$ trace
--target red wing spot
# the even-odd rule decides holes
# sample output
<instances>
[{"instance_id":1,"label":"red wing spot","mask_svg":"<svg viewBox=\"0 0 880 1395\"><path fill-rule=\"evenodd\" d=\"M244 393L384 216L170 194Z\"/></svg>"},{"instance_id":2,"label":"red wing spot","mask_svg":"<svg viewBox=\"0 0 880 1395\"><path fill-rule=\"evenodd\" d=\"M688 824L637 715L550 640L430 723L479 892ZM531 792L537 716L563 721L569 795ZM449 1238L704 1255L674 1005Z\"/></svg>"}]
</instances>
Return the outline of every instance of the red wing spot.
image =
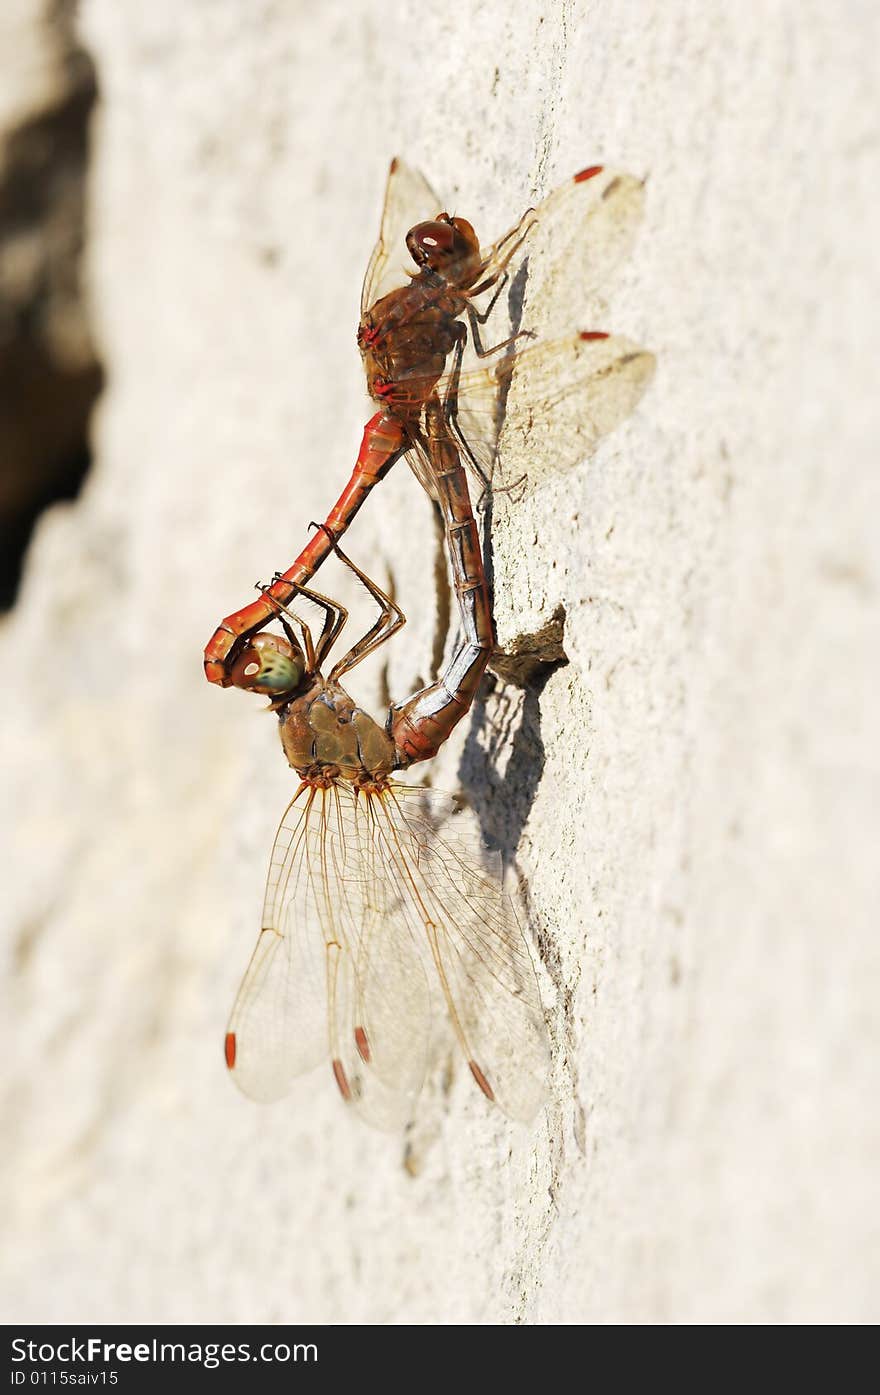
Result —
<instances>
[{"instance_id":1,"label":"red wing spot","mask_svg":"<svg viewBox=\"0 0 880 1395\"><path fill-rule=\"evenodd\" d=\"M371 1060L371 1051L368 1038L364 1028L359 1026L355 1028L354 1035L355 1043L359 1054L361 1058L365 1063L369 1064Z\"/></svg>"},{"instance_id":2,"label":"red wing spot","mask_svg":"<svg viewBox=\"0 0 880 1395\"><path fill-rule=\"evenodd\" d=\"M480 1089L489 1100L494 1102L495 1097L493 1091L481 1069L472 1059L468 1064L472 1074L476 1082Z\"/></svg>"},{"instance_id":3,"label":"red wing spot","mask_svg":"<svg viewBox=\"0 0 880 1395\"><path fill-rule=\"evenodd\" d=\"M342 1062L335 1058L332 1062L333 1073L340 1091L344 1100L351 1101L352 1097L352 1093Z\"/></svg>"},{"instance_id":4,"label":"red wing spot","mask_svg":"<svg viewBox=\"0 0 880 1395\"><path fill-rule=\"evenodd\" d=\"M598 175L602 172L604 167L600 165L596 165L585 168L574 176L574 183L584 182Z\"/></svg>"},{"instance_id":5,"label":"red wing spot","mask_svg":"<svg viewBox=\"0 0 880 1395\"><path fill-rule=\"evenodd\" d=\"M225 1037L225 1042L224 1046L225 1052L225 1060L228 1069L233 1069L236 1062L236 1054L237 1046L235 1032L228 1032Z\"/></svg>"},{"instance_id":6,"label":"red wing spot","mask_svg":"<svg viewBox=\"0 0 880 1395\"><path fill-rule=\"evenodd\" d=\"M590 341L605 340L609 338L610 334L606 332L594 331L583 331L579 333L579 338L583 341Z\"/></svg>"},{"instance_id":7,"label":"red wing spot","mask_svg":"<svg viewBox=\"0 0 880 1395\"><path fill-rule=\"evenodd\" d=\"M398 167L398 157L393 157L390 163L389 173L391 174L395 173Z\"/></svg>"}]
</instances>

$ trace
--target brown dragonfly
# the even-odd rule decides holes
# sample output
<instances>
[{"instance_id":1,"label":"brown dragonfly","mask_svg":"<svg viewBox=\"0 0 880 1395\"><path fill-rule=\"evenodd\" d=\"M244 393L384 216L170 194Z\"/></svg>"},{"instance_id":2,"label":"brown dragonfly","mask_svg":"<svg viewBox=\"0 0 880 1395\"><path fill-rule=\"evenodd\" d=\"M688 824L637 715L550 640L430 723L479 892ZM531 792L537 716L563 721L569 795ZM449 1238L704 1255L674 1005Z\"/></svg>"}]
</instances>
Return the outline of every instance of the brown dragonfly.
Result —
<instances>
[{"instance_id":1,"label":"brown dragonfly","mask_svg":"<svg viewBox=\"0 0 880 1395\"><path fill-rule=\"evenodd\" d=\"M461 453L485 480L494 460L501 392L508 396L521 374L538 394L527 418L507 415L504 420L535 432L543 419L561 423L577 398L577 451L617 422L637 400L651 372L651 356L599 332L516 348L520 329L486 350L479 331L493 310L474 304L488 290L497 299L540 215L546 221L604 172L586 170L486 253L478 250L471 225L443 214L411 225L407 242L418 268L408 284L383 292L393 273L390 228L415 190L431 209L437 202L420 177L395 163L390 176L382 233L368 271L359 337L372 394L384 404L368 426L350 486L292 566L262 590L261 599L221 624L206 652L206 671L212 680L266 694L279 717L283 747L301 782L278 832L271 862L261 935L234 1007L226 1039L226 1063L242 1090L259 1099L284 1094L296 1075L329 1054L341 1096L377 1124L396 1125L410 1112L425 1069L433 983L479 1089L514 1118L530 1119L542 1101L548 1060L547 1037L531 960L500 879L458 807L444 796L396 783L391 773L433 755L470 704L493 644L491 609ZM401 612L339 551L336 528L345 529L372 488L404 452L443 513L465 639L437 682L390 709L384 729L353 703L341 685L342 676L404 623ZM346 618L342 609L305 585L331 550L351 567L381 606L380 619L324 679L320 669ZM626 223L621 211L641 193L636 181L617 176L594 186L605 221ZM325 624L318 643L289 606L299 596L325 608ZM478 359L506 355L490 369L464 367L466 348ZM285 636L260 631L277 617Z\"/></svg>"},{"instance_id":2,"label":"brown dragonfly","mask_svg":"<svg viewBox=\"0 0 880 1395\"><path fill-rule=\"evenodd\" d=\"M276 601L272 605L285 634L259 633L236 660L241 671L258 664L262 678L254 688L271 696L286 756L301 780L277 833L271 857L260 936L236 999L225 1039L225 1062L235 1082L249 1097L270 1101L286 1093L298 1075L328 1058L342 1099L378 1127L397 1127L409 1118L428 1063L433 1023L443 1009L474 1080L485 1097L515 1119L530 1120L543 1102L549 1059L548 1039L534 969L512 905L504 893L500 858L486 854L466 810L439 792L396 782L391 773L406 762L395 742L393 722L383 728L353 702L341 679L404 624L402 611L343 554L332 536L323 531L328 545L352 569L380 607L379 620L323 677L321 669L348 618L342 606L298 584L295 594L324 610L324 625L316 642L307 623ZM488 600L477 603L489 625Z\"/></svg>"},{"instance_id":3,"label":"brown dragonfly","mask_svg":"<svg viewBox=\"0 0 880 1395\"><path fill-rule=\"evenodd\" d=\"M380 234L365 276L358 336L370 394L381 407L367 424L353 475L320 529L260 599L222 620L205 650L205 673L212 683L252 688L264 682L260 668L236 662L251 637L273 619L275 601L286 605L298 586L307 584L330 551L329 537L341 537L372 490L402 454L443 511L465 636L447 671L398 714L398 741L410 761L430 758L468 708L492 649L491 625L477 630L474 591L487 589L464 475L457 476L457 511L449 512L449 490L440 487L428 435L446 441L446 459L458 450L486 485L494 472L499 439L519 438L533 459L528 482L538 484L550 456L558 469L583 456L633 409L653 373L654 357L626 339L590 329L555 339L543 307L560 305L559 282L583 295L600 285L631 241L642 211L643 182L599 166L588 167L563 184L491 246L482 248L470 222L445 213L424 177L397 159L389 172ZM505 285L520 285L529 258L528 314L516 330L488 348L482 338ZM417 270L403 267L405 249Z\"/></svg>"}]
</instances>

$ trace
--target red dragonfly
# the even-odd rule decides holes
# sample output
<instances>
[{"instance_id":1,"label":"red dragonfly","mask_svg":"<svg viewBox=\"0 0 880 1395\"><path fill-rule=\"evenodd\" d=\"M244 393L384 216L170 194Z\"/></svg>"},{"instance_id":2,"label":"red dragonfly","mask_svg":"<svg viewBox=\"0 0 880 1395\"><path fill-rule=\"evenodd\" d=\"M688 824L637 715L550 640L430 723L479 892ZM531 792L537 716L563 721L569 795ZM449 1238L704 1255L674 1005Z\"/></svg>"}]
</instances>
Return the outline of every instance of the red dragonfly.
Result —
<instances>
[{"instance_id":1,"label":"red dragonfly","mask_svg":"<svg viewBox=\"0 0 880 1395\"><path fill-rule=\"evenodd\" d=\"M534 484L551 452L559 468L581 456L632 410L653 373L654 357L630 342L601 331L586 331L558 340L535 337L544 302L558 304L560 296L543 295L560 279L582 294L599 285L630 242L642 212L643 184L632 177L595 166L582 170L524 216L495 244L483 249L467 220L436 212L440 202L422 176L397 159L391 163L380 234L365 276L358 336L370 394L381 408L367 424L353 475L320 529L259 600L223 619L204 652L209 681L248 688L263 682L260 668L236 662L248 642L316 571L330 551L329 537L340 538L371 491L404 453L418 478L443 509L465 637L446 674L398 711L396 739L411 761L430 758L467 710L492 650L492 625L476 627L475 590L487 589L464 474L457 480L458 510L448 511L449 491L439 483L428 437L445 438L449 452L458 447L485 483L492 477L502 408L504 433L522 438L535 461L528 472ZM537 306L527 326L486 349L481 334L505 285L520 283L528 255L531 297ZM466 349L474 360L492 359L491 366L464 366ZM417 269L408 272L401 266L405 246ZM469 551L468 565L455 563L463 545ZM463 691L458 678L465 670L470 680ZM533 260L540 267L535 290Z\"/></svg>"},{"instance_id":2,"label":"red dragonfly","mask_svg":"<svg viewBox=\"0 0 880 1395\"><path fill-rule=\"evenodd\" d=\"M529 1120L543 1101L549 1056L547 1033L533 967L512 907L503 892L499 858L487 860L463 809L438 792L394 782L391 772L407 762L391 734L355 705L341 684L343 676L405 623L401 610L343 554L326 530L325 539L380 605L380 618L323 678L321 667L345 624L346 611L327 598L297 584L295 591L324 610L324 626L316 643L307 624L275 601L284 636L268 631L256 636L236 661L243 671L259 666L255 689L269 694L280 721L282 745L301 781L278 829L270 864L261 933L233 1009L225 1042L226 1063L237 1085L252 1098L271 1101L287 1092L296 1076L328 1057L342 1098L378 1127L397 1127L408 1118L427 1067L433 996L439 998L477 1086L513 1118ZM481 624L490 625L487 598L480 600Z\"/></svg>"},{"instance_id":3,"label":"red dragonfly","mask_svg":"<svg viewBox=\"0 0 880 1395\"><path fill-rule=\"evenodd\" d=\"M260 600L223 622L205 652L208 678L269 695L280 720L283 748L302 781L275 840L261 936L237 1000L226 1040L226 1062L242 1089L257 1098L275 1098L303 1070L329 1052L340 1093L376 1123L395 1123L407 1115L424 1072L430 999L425 968L431 966L457 1038L480 1090L515 1118L531 1118L541 1101L549 1051L531 961L498 878L444 797L394 783L390 773L433 755L471 703L493 645L490 603L460 449L483 476L492 464L500 392L509 397L521 375L536 394L525 418L508 412L505 423L535 433L542 421L573 419L579 451L630 411L651 374L651 355L599 332L513 351L519 331L487 351L479 334L539 218L553 227L553 210L579 203L588 184L595 192L591 226L620 224L626 230L642 190L636 181L588 169L527 216L489 252L482 251L468 222L442 214L411 226L406 241L418 268L410 283L388 292L393 226L414 192L432 210L438 203L422 178L395 162L390 175L382 233L367 273L359 338L372 395L384 405L368 425L350 485L292 566L264 589ZM390 709L384 731L351 701L339 679L404 623L400 611L356 568L352 568L382 607L380 620L323 679L321 667L345 620L343 610L305 585L331 550L339 551L337 539L374 485L404 452L443 512L465 639L436 683ZM326 618L319 643L287 606L298 595L324 606ZM466 346L479 358L508 351L493 369L462 370ZM261 630L277 616L286 637ZM493 300L480 311L476 299L492 289ZM302 645L288 624L300 625Z\"/></svg>"}]
</instances>

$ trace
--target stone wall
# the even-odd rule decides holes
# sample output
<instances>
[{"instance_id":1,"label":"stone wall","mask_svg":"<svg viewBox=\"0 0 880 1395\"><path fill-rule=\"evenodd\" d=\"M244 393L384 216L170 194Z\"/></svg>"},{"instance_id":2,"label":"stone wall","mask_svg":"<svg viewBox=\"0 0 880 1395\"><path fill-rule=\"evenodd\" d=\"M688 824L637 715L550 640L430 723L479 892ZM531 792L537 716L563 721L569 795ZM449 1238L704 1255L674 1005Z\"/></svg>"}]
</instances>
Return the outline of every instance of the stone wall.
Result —
<instances>
[{"instance_id":1,"label":"stone wall","mask_svg":"<svg viewBox=\"0 0 880 1395\"><path fill-rule=\"evenodd\" d=\"M877 9L857 3L736 7L721 3L329 4L84 0L80 29L100 78L88 204L88 275L107 386L92 426L95 461L84 495L41 519L18 604L3 632L7 976L4 1094L6 1320L414 1323L877 1320L876 934L878 766L869 713L877 690L876 447ZM519 686L491 684L432 774L437 786L464 790L525 881L554 1045L551 1104L530 1131L490 1111L461 1068L433 1074L405 1139L369 1132L343 1109L326 1070L304 1079L286 1102L262 1109L239 1096L225 1077L219 1048L229 1004L256 934L268 848L292 781L259 703L203 682L200 651L215 623L292 554L349 473L367 409L354 339L361 276L375 231L385 167L402 153L490 237L572 170L599 160L648 177L644 230L596 315L657 352L658 374L637 412L585 462L523 499L497 497L491 538L500 642L563 618L566 663ZM405 470L384 484L349 536L357 558L395 591L411 622L388 656L351 685L367 706L412 692L446 638L432 588L439 543L429 503Z\"/></svg>"}]
</instances>

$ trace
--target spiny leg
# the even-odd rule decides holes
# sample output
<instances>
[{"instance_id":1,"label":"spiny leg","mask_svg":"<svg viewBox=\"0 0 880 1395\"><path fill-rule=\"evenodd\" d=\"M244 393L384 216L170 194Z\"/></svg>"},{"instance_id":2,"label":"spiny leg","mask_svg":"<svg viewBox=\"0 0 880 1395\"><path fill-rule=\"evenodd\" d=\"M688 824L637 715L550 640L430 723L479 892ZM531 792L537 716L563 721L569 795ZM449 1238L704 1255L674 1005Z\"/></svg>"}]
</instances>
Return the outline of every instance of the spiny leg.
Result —
<instances>
[{"instance_id":1,"label":"spiny leg","mask_svg":"<svg viewBox=\"0 0 880 1395\"><path fill-rule=\"evenodd\" d=\"M456 345L456 357L450 372L444 397L444 407L451 430L482 486L480 493L474 503L476 509L481 510L484 500L493 480L480 465L461 426L458 413L458 397L463 349L462 342ZM522 338L534 339L533 331L520 329L504 340L488 348L483 348L478 325L486 323L501 291L509 278L505 270L497 289L485 311L481 314L470 304L466 308L472 342L478 358L486 358L511 346ZM503 411L503 398L499 396L496 402L496 427L500 427L501 415ZM503 489L496 488L496 492L504 492L512 486L508 486Z\"/></svg>"},{"instance_id":2,"label":"spiny leg","mask_svg":"<svg viewBox=\"0 0 880 1395\"><path fill-rule=\"evenodd\" d=\"M462 429L458 417L458 395L464 348L467 336L464 326L458 325L462 332L454 345L452 365L448 372L443 399L443 408L449 428L465 453L471 466L483 485L483 492L488 486L489 482Z\"/></svg>"},{"instance_id":3,"label":"spiny leg","mask_svg":"<svg viewBox=\"0 0 880 1395\"><path fill-rule=\"evenodd\" d=\"M481 320L473 306L469 305L466 310L471 333L471 337L475 352L479 358L487 358L511 346L522 338L535 338L534 332L520 329L506 339L495 344L488 348L484 348L479 331L478 324L485 323L485 319ZM491 310L491 305L486 313L486 319ZM493 297L492 306L497 298Z\"/></svg>"},{"instance_id":4,"label":"spiny leg","mask_svg":"<svg viewBox=\"0 0 880 1395\"><path fill-rule=\"evenodd\" d=\"M509 280L509 272L505 269L500 274L496 288L486 308L481 312L470 301L465 308L475 352L479 358L489 357L516 342L521 338L534 338L534 332L520 329L505 340L487 348L483 346L478 326L487 323L502 292ZM486 289L490 283L486 283L482 289Z\"/></svg>"},{"instance_id":5,"label":"spiny leg","mask_svg":"<svg viewBox=\"0 0 880 1395\"><path fill-rule=\"evenodd\" d=\"M299 628L302 638L302 648L305 654L307 671L311 673L318 671L318 661L310 627L301 617L297 615L284 603L271 593L270 587L263 583L258 583L257 588L270 604L282 627L289 642L297 648L301 647L287 620L292 620ZM324 629L328 624L325 618ZM297 588L297 594L302 592Z\"/></svg>"},{"instance_id":6,"label":"spiny leg","mask_svg":"<svg viewBox=\"0 0 880 1395\"><path fill-rule=\"evenodd\" d=\"M480 495L476 502L478 508L491 485L491 480L477 458L461 426L458 415L458 394L466 335L463 326L459 326L462 331L453 350L453 362L448 374L443 401L443 409L450 432L466 456L469 465L481 483ZM427 445L423 448L429 454Z\"/></svg>"},{"instance_id":7,"label":"spiny leg","mask_svg":"<svg viewBox=\"0 0 880 1395\"><path fill-rule=\"evenodd\" d=\"M295 583L294 588L295 594L300 595L320 608L324 613L324 620L318 642L313 651L314 661L311 671L319 671L323 662L348 620L348 610L341 604L312 589ZM333 543L333 536L329 529L325 529ZM319 525L310 524L311 528Z\"/></svg>"},{"instance_id":8,"label":"spiny leg","mask_svg":"<svg viewBox=\"0 0 880 1395\"><path fill-rule=\"evenodd\" d=\"M509 280L509 272L505 269L499 277L493 294L488 304L483 311L478 311L471 302L468 306L468 312L479 324L486 324L502 292Z\"/></svg>"},{"instance_id":9,"label":"spiny leg","mask_svg":"<svg viewBox=\"0 0 880 1395\"><path fill-rule=\"evenodd\" d=\"M513 254L522 243L529 230L527 228L506 258L496 277L491 279L468 293L471 297L486 289L497 280L494 292L487 306L480 312L470 299L465 308L475 352L479 358L486 358L512 345L520 338L535 338L534 332L527 330L518 330L506 339L486 349L482 343L479 326L487 323L501 294L509 280L509 273L506 269Z\"/></svg>"},{"instance_id":10,"label":"spiny leg","mask_svg":"<svg viewBox=\"0 0 880 1395\"><path fill-rule=\"evenodd\" d=\"M496 245L496 250L509 240L513 239L511 246L493 274L469 290L468 295L476 296L495 285L499 279L505 272L514 255L523 243L534 225L534 218L523 229L523 225L534 212L531 208L523 215L518 224Z\"/></svg>"},{"instance_id":11,"label":"spiny leg","mask_svg":"<svg viewBox=\"0 0 880 1395\"><path fill-rule=\"evenodd\" d=\"M343 552L331 534L331 545L338 558L354 573L380 608L379 618L364 635L343 657L334 667L330 675L330 681L337 681L370 653L388 641L407 621L401 608L385 593Z\"/></svg>"},{"instance_id":12,"label":"spiny leg","mask_svg":"<svg viewBox=\"0 0 880 1395\"><path fill-rule=\"evenodd\" d=\"M449 372L443 399L443 410L450 433L466 456L469 466L481 484L480 492L473 505L478 511L482 511L484 500L491 487L493 494L510 494L520 486L526 478L525 473L510 485L500 486L493 483L493 476L488 474L477 458L460 423L458 412L458 393L464 344L463 339L455 345L453 365ZM496 405L497 422L496 427L500 428L504 400L500 398ZM530 331L519 331L510 342L520 337L534 337ZM504 343L495 347L504 348Z\"/></svg>"}]
</instances>

